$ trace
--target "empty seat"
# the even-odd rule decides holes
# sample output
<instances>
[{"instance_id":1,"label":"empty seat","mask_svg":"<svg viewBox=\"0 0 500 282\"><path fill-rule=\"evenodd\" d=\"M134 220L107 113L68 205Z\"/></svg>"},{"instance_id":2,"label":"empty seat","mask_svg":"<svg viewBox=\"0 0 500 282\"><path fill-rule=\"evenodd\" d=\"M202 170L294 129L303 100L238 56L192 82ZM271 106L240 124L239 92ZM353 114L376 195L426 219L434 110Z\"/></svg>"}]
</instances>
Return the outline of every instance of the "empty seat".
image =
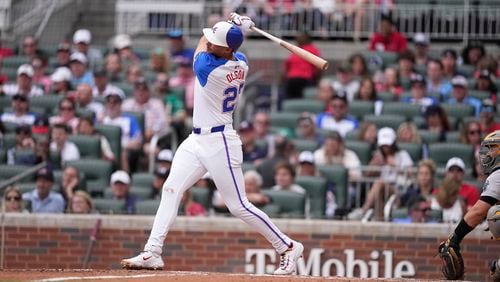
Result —
<instances>
[{"instance_id":1,"label":"empty seat","mask_svg":"<svg viewBox=\"0 0 500 282\"><path fill-rule=\"evenodd\" d=\"M469 90L468 93L469 96L476 98L482 101L483 100L488 99L490 96L490 92L486 91L476 90Z\"/></svg>"},{"instance_id":2,"label":"empty seat","mask_svg":"<svg viewBox=\"0 0 500 282\"><path fill-rule=\"evenodd\" d=\"M318 100L308 99L294 99L292 100L286 100L283 102L282 109L283 112L291 112L300 113L304 112L317 113L323 112L325 108L325 106L322 102Z\"/></svg>"},{"instance_id":3,"label":"empty seat","mask_svg":"<svg viewBox=\"0 0 500 282\"><path fill-rule=\"evenodd\" d=\"M5 69L9 69L7 68L14 69L18 70L17 69L20 65L25 64L30 62L30 58L27 56L9 56L11 57L6 57L2 59L2 67Z\"/></svg>"},{"instance_id":4,"label":"empty seat","mask_svg":"<svg viewBox=\"0 0 500 282\"><path fill-rule=\"evenodd\" d=\"M294 144L296 151L300 152L305 151L309 151L314 152L319 146L318 142L312 140L298 139L293 139L292 142Z\"/></svg>"},{"instance_id":5,"label":"empty seat","mask_svg":"<svg viewBox=\"0 0 500 282\"><path fill-rule=\"evenodd\" d=\"M308 99L312 99L316 98L317 92L318 92L318 88L316 87L307 87L303 89L304 98Z\"/></svg>"},{"instance_id":6,"label":"empty seat","mask_svg":"<svg viewBox=\"0 0 500 282\"><path fill-rule=\"evenodd\" d=\"M153 184L154 179L154 175L150 173L134 173L132 176L132 186L137 187L151 188Z\"/></svg>"},{"instance_id":7,"label":"empty seat","mask_svg":"<svg viewBox=\"0 0 500 282\"><path fill-rule=\"evenodd\" d=\"M271 126L276 127L291 128L295 128L297 123L297 120L300 114L299 113L281 112L273 112L270 114L270 118Z\"/></svg>"},{"instance_id":8,"label":"empty seat","mask_svg":"<svg viewBox=\"0 0 500 282\"><path fill-rule=\"evenodd\" d=\"M367 121L375 123L379 129L383 127L390 127L394 129L394 130L398 130L397 129L401 123L403 123L406 119L405 117L397 115L382 115L378 116L372 115L367 115L364 117L364 121Z\"/></svg>"},{"instance_id":9,"label":"empty seat","mask_svg":"<svg viewBox=\"0 0 500 282\"><path fill-rule=\"evenodd\" d=\"M98 132L106 138L110 144L112 150L115 156L119 163L122 148L121 147L121 128L117 126L99 124L95 126L96 131Z\"/></svg>"},{"instance_id":10,"label":"empty seat","mask_svg":"<svg viewBox=\"0 0 500 282\"><path fill-rule=\"evenodd\" d=\"M474 161L474 150L472 146L467 144L455 143L445 142L447 143L435 143L429 145L429 158L433 159L439 167L444 167L449 159L453 157L457 157L461 158L469 169L472 168Z\"/></svg>"},{"instance_id":11,"label":"empty seat","mask_svg":"<svg viewBox=\"0 0 500 282\"><path fill-rule=\"evenodd\" d=\"M31 168L29 167L31 166L17 165L9 165L3 164L5 165L0 165L0 181L4 181L9 179ZM31 174L27 176L20 180L20 182L33 182L36 171Z\"/></svg>"},{"instance_id":12,"label":"empty seat","mask_svg":"<svg viewBox=\"0 0 500 282\"><path fill-rule=\"evenodd\" d=\"M55 113L58 108L58 106L59 102L65 97L62 95L45 95L41 96L36 96L31 98L30 101L30 106L33 107L43 108L46 114L51 114Z\"/></svg>"},{"instance_id":13,"label":"empty seat","mask_svg":"<svg viewBox=\"0 0 500 282\"><path fill-rule=\"evenodd\" d=\"M293 218L304 218L305 208L306 196L307 195L289 191L264 190L263 193L268 196L272 199L273 204L277 204L280 208L280 217Z\"/></svg>"},{"instance_id":14,"label":"empty seat","mask_svg":"<svg viewBox=\"0 0 500 282\"><path fill-rule=\"evenodd\" d=\"M144 200L142 201L138 201L136 204L136 214L153 215L155 215L158 209L160 202L160 200Z\"/></svg>"},{"instance_id":15,"label":"empty seat","mask_svg":"<svg viewBox=\"0 0 500 282\"><path fill-rule=\"evenodd\" d=\"M70 135L68 139L72 142L78 147L80 154L81 158L86 158L101 159L101 145L100 136L74 135Z\"/></svg>"},{"instance_id":16,"label":"empty seat","mask_svg":"<svg viewBox=\"0 0 500 282\"><path fill-rule=\"evenodd\" d=\"M403 150L407 151L412 159L415 163L421 160L422 158L422 146L421 144L411 143L406 143L400 142L399 144L398 142L398 147Z\"/></svg>"},{"instance_id":17,"label":"empty seat","mask_svg":"<svg viewBox=\"0 0 500 282\"><path fill-rule=\"evenodd\" d=\"M309 213L312 218L323 218L325 210L326 204L326 179L322 177L312 176L299 176L295 178L295 183L301 186L307 191L307 195L309 199L310 207Z\"/></svg>"},{"instance_id":18,"label":"empty seat","mask_svg":"<svg viewBox=\"0 0 500 282\"><path fill-rule=\"evenodd\" d=\"M351 140L353 141L347 141L345 142L345 146L349 149L355 152L358 157L363 165L367 165L370 160L372 156L372 145L367 142L361 141L357 141Z\"/></svg>"},{"instance_id":19,"label":"empty seat","mask_svg":"<svg viewBox=\"0 0 500 282\"><path fill-rule=\"evenodd\" d=\"M422 113L421 106L414 104L398 102L388 102L383 104L382 113L384 115L389 114L403 116L409 119L414 118L412 117L420 116Z\"/></svg>"},{"instance_id":20,"label":"empty seat","mask_svg":"<svg viewBox=\"0 0 500 282\"><path fill-rule=\"evenodd\" d=\"M334 185L335 200L339 208L343 208L347 207L348 203L348 169L341 165L327 165L325 166L319 166L318 169L322 176L326 178L329 183L330 184Z\"/></svg>"},{"instance_id":21,"label":"empty seat","mask_svg":"<svg viewBox=\"0 0 500 282\"><path fill-rule=\"evenodd\" d=\"M124 214L125 200L107 199L95 198L94 200L93 198L93 203L95 210L102 214Z\"/></svg>"},{"instance_id":22,"label":"empty seat","mask_svg":"<svg viewBox=\"0 0 500 282\"><path fill-rule=\"evenodd\" d=\"M110 177L112 170L112 164L108 161L96 159L81 159L83 160L72 161L67 163L66 166L73 166L85 174L87 183L87 189L93 196L97 194L101 196L105 188L109 186Z\"/></svg>"},{"instance_id":23,"label":"empty seat","mask_svg":"<svg viewBox=\"0 0 500 282\"><path fill-rule=\"evenodd\" d=\"M474 114L474 109L472 106L463 104L450 104L442 103L440 106L445 110L449 117L453 117L459 119L464 117L473 116Z\"/></svg>"},{"instance_id":24,"label":"empty seat","mask_svg":"<svg viewBox=\"0 0 500 282\"><path fill-rule=\"evenodd\" d=\"M360 120L361 120L363 116L368 115L374 114L374 104L373 102L365 101L352 101L349 105L349 113L354 116Z\"/></svg>"}]
</instances>

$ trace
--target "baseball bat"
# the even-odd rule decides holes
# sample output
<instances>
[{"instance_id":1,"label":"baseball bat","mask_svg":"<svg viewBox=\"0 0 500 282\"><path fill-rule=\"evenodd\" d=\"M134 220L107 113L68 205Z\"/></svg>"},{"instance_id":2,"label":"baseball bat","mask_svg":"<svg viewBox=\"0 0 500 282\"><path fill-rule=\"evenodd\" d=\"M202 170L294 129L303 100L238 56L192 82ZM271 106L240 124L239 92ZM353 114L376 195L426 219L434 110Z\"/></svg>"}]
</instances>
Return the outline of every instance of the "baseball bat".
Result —
<instances>
[{"instance_id":1,"label":"baseball bat","mask_svg":"<svg viewBox=\"0 0 500 282\"><path fill-rule=\"evenodd\" d=\"M83 263L83 269L87 269L89 264L92 250L94 244L95 244L98 231L99 232L101 224L101 219L97 219L97 220L92 231L90 235L90 239L86 254Z\"/></svg>"},{"instance_id":2,"label":"baseball bat","mask_svg":"<svg viewBox=\"0 0 500 282\"><path fill-rule=\"evenodd\" d=\"M322 58L315 55L299 47L287 42L268 33L254 26L250 29L258 33L276 43L305 60L309 62L319 69L323 70L327 69L329 65L327 61Z\"/></svg>"}]
</instances>

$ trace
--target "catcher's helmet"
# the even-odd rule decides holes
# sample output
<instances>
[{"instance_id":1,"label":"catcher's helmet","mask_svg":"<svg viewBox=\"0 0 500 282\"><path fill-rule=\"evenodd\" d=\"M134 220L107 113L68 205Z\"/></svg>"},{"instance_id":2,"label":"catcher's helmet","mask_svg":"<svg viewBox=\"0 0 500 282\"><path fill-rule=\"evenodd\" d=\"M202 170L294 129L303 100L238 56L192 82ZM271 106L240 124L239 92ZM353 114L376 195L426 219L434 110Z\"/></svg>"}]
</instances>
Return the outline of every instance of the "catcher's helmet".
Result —
<instances>
[{"instance_id":1,"label":"catcher's helmet","mask_svg":"<svg viewBox=\"0 0 500 282\"><path fill-rule=\"evenodd\" d=\"M483 171L486 175L490 174L496 167L500 166L500 130L491 133L487 135L484 139L481 144L480 151L480 160Z\"/></svg>"},{"instance_id":2,"label":"catcher's helmet","mask_svg":"<svg viewBox=\"0 0 500 282\"><path fill-rule=\"evenodd\" d=\"M487 215L487 221L490 232L491 232L496 240L500 240L500 203L489 208Z\"/></svg>"}]
</instances>

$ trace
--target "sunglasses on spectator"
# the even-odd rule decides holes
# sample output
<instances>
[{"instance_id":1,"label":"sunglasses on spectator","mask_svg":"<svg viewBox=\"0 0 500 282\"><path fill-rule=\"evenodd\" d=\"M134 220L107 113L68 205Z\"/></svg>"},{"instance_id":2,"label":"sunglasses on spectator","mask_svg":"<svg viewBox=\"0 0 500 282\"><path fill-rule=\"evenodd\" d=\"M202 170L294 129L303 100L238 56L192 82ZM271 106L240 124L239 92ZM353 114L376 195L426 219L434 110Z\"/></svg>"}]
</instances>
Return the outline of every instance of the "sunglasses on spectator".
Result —
<instances>
[{"instance_id":1,"label":"sunglasses on spectator","mask_svg":"<svg viewBox=\"0 0 500 282\"><path fill-rule=\"evenodd\" d=\"M8 196L4 199L6 199L6 201L20 201L21 199L21 197L19 196Z\"/></svg>"},{"instance_id":2,"label":"sunglasses on spectator","mask_svg":"<svg viewBox=\"0 0 500 282\"><path fill-rule=\"evenodd\" d=\"M482 133L479 131L481 130L472 130L468 131L469 136L470 135L474 135Z\"/></svg>"},{"instance_id":3,"label":"sunglasses on spectator","mask_svg":"<svg viewBox=\"0 0 500 282\"><path fill-rule=\"evenodd\" d=\"M71 107L60 107L59 110L62 111L72 111L75 110Z\"/></svg>"},{"instance_id":4,"label":"sunglasses on spectator","mask_svg":"<svg viewBox=\"0 0 500 282\"><path fill-rule=\"evenodd\" d=\"M36 45L33 43L25 43L24 42L23 47L32 47Z\"/></svg>"}]
</instances>

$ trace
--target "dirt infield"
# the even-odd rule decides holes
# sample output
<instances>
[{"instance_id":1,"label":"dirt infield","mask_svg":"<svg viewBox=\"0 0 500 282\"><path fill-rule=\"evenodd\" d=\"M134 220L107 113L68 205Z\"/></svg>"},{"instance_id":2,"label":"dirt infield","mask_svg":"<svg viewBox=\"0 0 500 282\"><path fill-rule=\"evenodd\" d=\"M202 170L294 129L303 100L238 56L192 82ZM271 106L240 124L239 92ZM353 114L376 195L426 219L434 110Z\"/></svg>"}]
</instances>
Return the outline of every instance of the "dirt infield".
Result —
<instances>
[{"instance_id":1,"label":"dirt infield","mask_svg":"<svg viewBox=\"0 0 500 282\"><path fill-rule=\"evenodd\" d=\"M222 281L241 282L288 282L311 281L341 281L345 282L366 281L400 281L403 279L368 279L337 277L286 276L259 275L245 274L235 274L219 273L197 272L156 271L105 270L94 270L90 269L74 270L52 269L43 269L41 270L0 270L0 281L35 281L39 282L74 281L143 281L151 282L162 281L190 282L193 281L216 282ZM418 281L410 279L404 281Z\"/></svg>"}]
</instances>

